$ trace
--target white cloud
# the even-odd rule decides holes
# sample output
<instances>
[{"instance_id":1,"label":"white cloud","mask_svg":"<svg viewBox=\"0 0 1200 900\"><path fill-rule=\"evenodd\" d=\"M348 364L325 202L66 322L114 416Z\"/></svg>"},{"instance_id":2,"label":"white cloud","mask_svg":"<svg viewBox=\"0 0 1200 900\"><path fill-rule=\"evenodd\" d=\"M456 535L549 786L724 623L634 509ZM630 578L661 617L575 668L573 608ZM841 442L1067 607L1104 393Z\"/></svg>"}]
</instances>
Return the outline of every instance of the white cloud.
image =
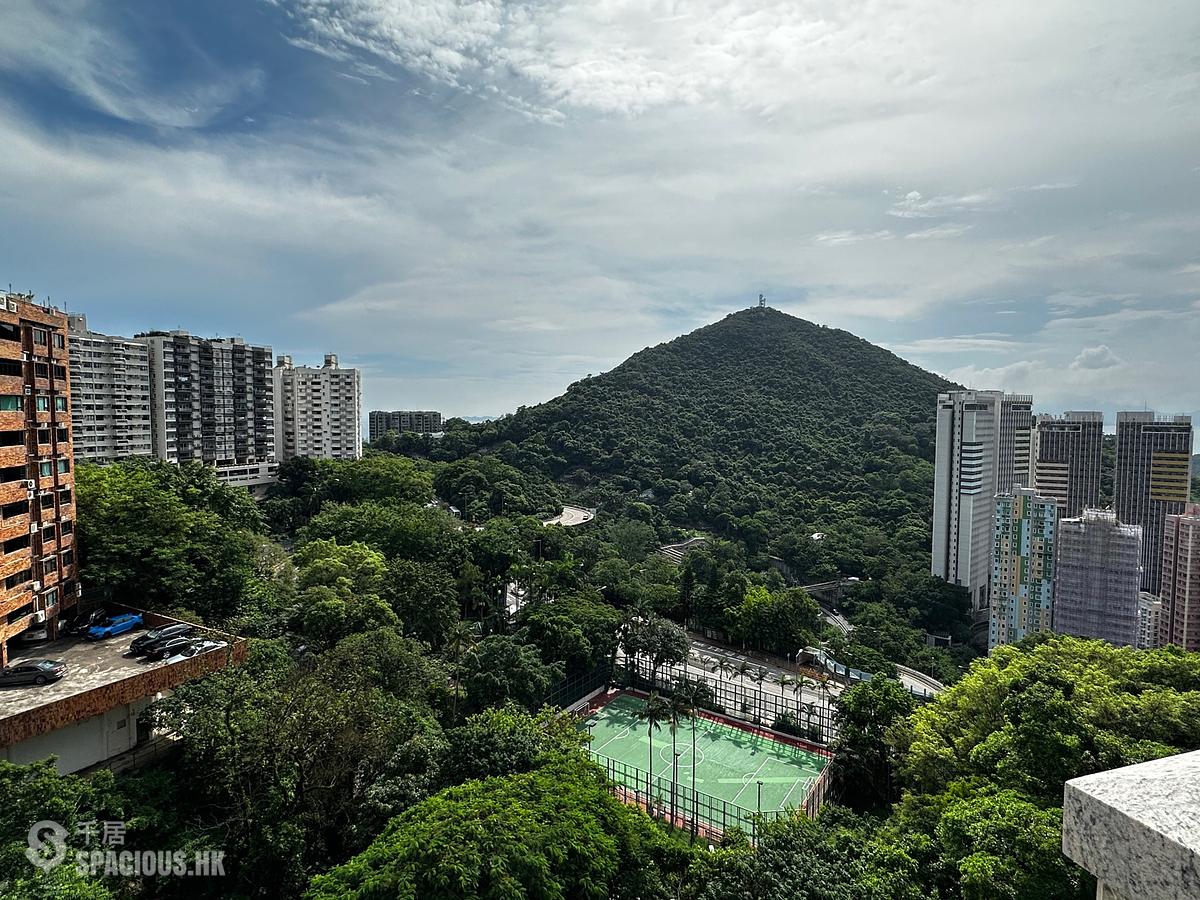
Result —
<instances>
[{"instance_id":1,"label":"white cloud","mask_svg":"<svg viewBox=\"0 0 1200 900\"><path fill-rule=\"evenodd\" d=\"M44 75L72 92L97 111L128 122L167 128L188 128L204 126L229 105L246 96L259 94L264 88L263 73L253 66L230 71L215 68L202 56L193 61L208 69L202 78L184 79L165 90L141 62L139 50L112 30L95 21L98 10L78 0L8 0L4 10L4 26L0 28L0 70L24 76L34 73Z\"/></svg>"},{"instance_id":2,"label":"white cloud","mask_svg":"<svg viewBox=\"0 0 1200 900\"><path fill-rule=\"evenodd\" d=\"M890 231L882 230L871 232L862 232L847 230L827 232L816 235L813 239L814 243L829 245L853 244L865 241L882 240L890 240L893 236Z\"/></svg>"},{"instance_id":3,"label":"white cloud","mask_svg":"<svg viewBox=\"0 0 1200 900\"><path fill-rule=\"evenodd\" d=\"M1074 370L1086 370L1105 369L1122 365L1123 361L1106 345L1103 344L1081 350L1071 363L1070 368Z\"/></svg>"},{"instance_id":4,"label":"white cloud","mask_svg":"<svg viewBox=\"0 0 1200 900\"><path fill-rule=\"evenodd\" d=\"M25 0L6 6L0 66L63 86L105 114L157 127L152 142L100 137L83 127L40 126L0 99L0 246L51 283L18 283L99 307L99 326L136 298L166 326L257 329L258 338L318 357L325 349L371 361L370 402L440 403L469 413L494 413L556 394L568 382L767 294L772 305L898 348L919 363L1035 388L1046 403L1084 407L1131 394L1174 408L1194 406L1200 183L1191 174L1200 137L1194 50L1185 38L1200 9L1098 0L1085 19L1069 0L878 2L874 0L542 0L277 0L293 16L284 38L305 49L305 118L282 115L270 103L280 75L264 59L208 71L199 57L197 78L157 80L133 34L97 20L104 5L47 7ZM261 94L252 134L220 131L221 113ZM1071 369L1076 356L1103 343L1125 366ZM327 91L344 105L319 106Z\"/></svg>"},{"instance_id":5,"label":"white cloud","mask_svg":"<svg viewBox=\"0 0 1200 900\"><path fill-rule=\"evenodd\" d=\"M910 240L936 240L960 237L970 231L973 226L964 224L946 223L919 231L909 232L905 237Z\"/></svg>"}]
</instances>

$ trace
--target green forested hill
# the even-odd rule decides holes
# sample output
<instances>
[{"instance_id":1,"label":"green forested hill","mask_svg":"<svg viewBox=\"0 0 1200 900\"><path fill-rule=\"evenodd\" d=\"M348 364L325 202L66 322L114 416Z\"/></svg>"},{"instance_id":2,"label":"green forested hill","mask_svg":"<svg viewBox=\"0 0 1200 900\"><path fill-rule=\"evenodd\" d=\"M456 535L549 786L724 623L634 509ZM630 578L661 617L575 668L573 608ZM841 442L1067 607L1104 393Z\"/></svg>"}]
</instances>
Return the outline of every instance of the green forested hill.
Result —
<instances>
[{"instance_id":1,"label":"green forested hill","mask_svg":"<svg viewBox=\"0 0 1200 900\"><path fill-rule=\"evenodd\" d=\"M664 522L704 529L744 541L752 552L783 545L802 567L810 551L796 542L816 530L829 533L824 555L863 554L859 562L839 558L826 561L849 573L881 555L927 553L936 393L949 383L848 332L820 326L770 309L747 309L665 344L643 350L609 372L574 383L563 396L484 425L452 427L441 444L428 447L432 459L452 459L481 451L495 454L523 471L540 470L581 500L636 516L630 504L647 503Z\"/></svg>"}]
</instances>

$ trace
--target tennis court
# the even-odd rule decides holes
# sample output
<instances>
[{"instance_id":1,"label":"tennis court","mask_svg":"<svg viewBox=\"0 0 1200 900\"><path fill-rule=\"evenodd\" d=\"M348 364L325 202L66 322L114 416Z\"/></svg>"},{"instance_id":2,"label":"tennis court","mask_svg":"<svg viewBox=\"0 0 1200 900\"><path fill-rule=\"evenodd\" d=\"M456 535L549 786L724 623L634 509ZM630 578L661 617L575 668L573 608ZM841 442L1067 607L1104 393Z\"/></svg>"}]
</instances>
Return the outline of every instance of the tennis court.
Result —
<instances>
[{"instance_id":1,"label":"tennis court","mask_svg":"<svg viewBox=\"0 0 1200 900\"><path fill-rule=\"evenodd\" d=\"M695 757L693 753L692 719L683 717L678 724L673 751L669 723L654 731L652 795L659 806L669 805L673 814L689 819L693 817L720 830L735 824L745 829L753 813L772 814L785 809L802 806L810 788L825 767L825 757L774 739L770 736L701 717L695 720ZM647 791L646 771L651 759L651 741L646 721L637 716L646 701L638 696L622 692L586 719L584 725L593 733L589 748L611 777L644 798ZM673 752L678 754L677 768L673 767ZM673 768L678 780L672 785Z\"/></svg>"}]
</instances>

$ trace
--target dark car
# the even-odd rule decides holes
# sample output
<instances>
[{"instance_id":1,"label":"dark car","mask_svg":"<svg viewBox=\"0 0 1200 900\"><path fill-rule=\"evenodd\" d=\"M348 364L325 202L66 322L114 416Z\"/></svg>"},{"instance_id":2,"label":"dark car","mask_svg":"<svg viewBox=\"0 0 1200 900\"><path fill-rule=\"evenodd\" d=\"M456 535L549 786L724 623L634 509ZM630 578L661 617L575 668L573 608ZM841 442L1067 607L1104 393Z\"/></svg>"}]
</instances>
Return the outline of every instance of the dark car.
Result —
<instances>
[{"instance_id":1,"label":"dark car","mask_svg":"<svg viewBox=\"0 0 1200 900\"><path fill-rule=\"evenodd\" d=\"M45 659L38 659L19 663L12 666L0 669L0 685L36 684L40 685L55 681L63 677L67 671L67 666L64 662Z\"/></svg>"},{"instance_id":2,"label":"dark car","mask_svg":"<svg viewBox=\"0 0 1200 900\"><path fill-rule=\"evenodd\" d=\"M161 644L178 637L186 637L191 634L194 629L192 625L185 623L177 623L153 629L133 640L130 646L130 652L135 656L146 655L157 656L157 650Z\"/></svg>"},{"instance_id":3,"label":"dark car","mask_svg":"<svg viewBox=\"0 0 1200 900\"><path fill-rule=\"evenodd\" d=\"M85 615L79 615L70 620L66 625L60 627L60 634L71 635L85 635L93 626L102 625L109 617L104 608L97 608Z\"/></svg>"},{"instance_id":4,"label":"dark car","mask_svg":"<svg viewBox=\"0 0 1200 900\"><path fill-rule=\"evenodd\" d=\"M191 638L183 636L175 636L156 643L144 653L148 659L159 659L164 660L191 646L194 642Z\"/></svg>"}]
</instances>

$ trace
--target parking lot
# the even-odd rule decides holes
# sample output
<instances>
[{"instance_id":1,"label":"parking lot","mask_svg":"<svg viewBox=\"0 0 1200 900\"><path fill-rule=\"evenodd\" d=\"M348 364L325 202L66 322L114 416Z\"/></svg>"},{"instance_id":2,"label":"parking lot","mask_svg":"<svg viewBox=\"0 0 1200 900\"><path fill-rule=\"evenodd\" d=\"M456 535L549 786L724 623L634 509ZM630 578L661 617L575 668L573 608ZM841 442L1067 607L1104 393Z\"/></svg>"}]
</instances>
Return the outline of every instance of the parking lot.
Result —
<instances>
[{"instance_id":1,"label":"parking lot","mask_svg":"<svg viewBox=\"0 0 1200 900\"><path fill-rule=\"evenodd\" d=\"M10 656L10 666L37 659L61 660L68 665L67 674L59 681L44 685L0 686L0 719L55 701L102 686L167 663L156 661L152 662L126 655L131 641L146 630L143 629L93 643L77 636L23 647Z\"/></svg>"}]
</instances>

